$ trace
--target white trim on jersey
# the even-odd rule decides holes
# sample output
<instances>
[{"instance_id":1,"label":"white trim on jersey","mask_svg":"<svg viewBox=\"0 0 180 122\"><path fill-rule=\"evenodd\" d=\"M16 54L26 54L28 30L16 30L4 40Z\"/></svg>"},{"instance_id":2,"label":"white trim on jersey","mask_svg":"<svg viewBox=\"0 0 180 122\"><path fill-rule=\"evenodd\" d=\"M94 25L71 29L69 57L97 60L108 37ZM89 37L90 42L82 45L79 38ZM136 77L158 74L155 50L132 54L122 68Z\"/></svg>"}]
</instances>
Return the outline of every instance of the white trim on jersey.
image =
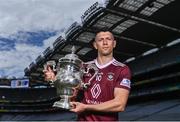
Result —
<instances>
[{"instance_id":1,"label":"white trim on jersey","mask_svg":"<svg viewBox=\"0 0 180 122\"><path fill-rule=\"evenodd\" d=\"M104 68L110 65L111 64L116 65L114 66L119 66L123 67L126 66L126 65L120 62L113 58L111 61L103 65L100 65L97 61L97 59L95 59L91 61L86 62L83 64L90 64L95 63L96 66L100 69Z\"/></svg>"},{"instance_id":2,"label":"white trim on jersey","mask_svg":"<svg viewBox=\"0 0 180 122\"><path fill-rule=\"evenodd\" d=\"M113 63L115 61L114 57L112 60L107 63L103 65L100 65L97 61L97 59L95 59L95 63L98 68L101 69L106 67Z\"/></svg>"},{"instance_id":3,"label":"white trim on jersey","mask_svg":"<svg viewBox=\"0 0 180 122\"><path fill-rule=\"evenodd\" d=\"M115 61L111 63L116 66L121 66L122 67L126 66L126 65L116 60L113 60Z\"/></svg>"}]
</instances>

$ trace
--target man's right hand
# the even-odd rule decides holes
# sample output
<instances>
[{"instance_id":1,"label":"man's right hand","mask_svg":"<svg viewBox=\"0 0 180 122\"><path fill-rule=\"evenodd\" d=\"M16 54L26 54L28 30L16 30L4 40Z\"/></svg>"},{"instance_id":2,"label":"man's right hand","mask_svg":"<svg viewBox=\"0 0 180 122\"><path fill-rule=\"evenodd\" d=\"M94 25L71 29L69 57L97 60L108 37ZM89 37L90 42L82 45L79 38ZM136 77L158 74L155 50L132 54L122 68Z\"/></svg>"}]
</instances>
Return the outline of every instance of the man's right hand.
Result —
<instances>
[{"instance_id":1,"label":"man's right hand","mask_svg":"<svg viewBox=\"0 0 180 122\"><path fill-rule=\"evenodd\" d=\"M56 79L54 71L51 69L51 67L47 65L43 71L45 76L45 81L55 81Z\"/></svg>"}]
</instances>

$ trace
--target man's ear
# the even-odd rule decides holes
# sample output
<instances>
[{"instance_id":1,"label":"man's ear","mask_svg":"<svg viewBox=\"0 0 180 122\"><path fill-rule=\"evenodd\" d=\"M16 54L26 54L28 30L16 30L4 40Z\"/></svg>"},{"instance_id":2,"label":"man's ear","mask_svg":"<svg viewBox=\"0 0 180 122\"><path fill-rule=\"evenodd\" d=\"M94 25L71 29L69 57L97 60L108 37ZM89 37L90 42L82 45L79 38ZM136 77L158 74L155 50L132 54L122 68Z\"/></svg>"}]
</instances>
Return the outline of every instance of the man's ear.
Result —
<instances>
[{"instance_id":1,"label":"man's ear","mask_svg":"<svg viewBox=\"0 0 180 122\"><path fill-rule=\"evenodd\" d=\"M116 40L114 40L114 44L113 46L115 49L116 45Z\"/></svg>"},{"instance_id":2,"label":"man's ear","mask_svg":"<svg viewBox=\"0 0 180 122\"><path fill-rule=\"evenodd\" d=\"M97 49L97 46L95 40L93 43L94 48Z\"/></svg>"}]
</instances>

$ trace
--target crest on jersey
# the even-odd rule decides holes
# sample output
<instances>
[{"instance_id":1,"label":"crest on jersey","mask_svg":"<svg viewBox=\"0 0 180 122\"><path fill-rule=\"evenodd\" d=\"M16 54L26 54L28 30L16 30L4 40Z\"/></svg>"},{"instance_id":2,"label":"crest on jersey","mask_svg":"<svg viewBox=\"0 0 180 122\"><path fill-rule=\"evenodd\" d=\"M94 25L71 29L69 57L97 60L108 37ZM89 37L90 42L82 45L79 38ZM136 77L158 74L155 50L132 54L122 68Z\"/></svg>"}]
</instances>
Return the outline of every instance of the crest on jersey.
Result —
<instances>
[{"instance_id":1,"label":"crest on jersey","mask_svg":"<svg viewBox=\"0 0 180 122\"><path fill-rule=\"evenodd\" d=\"M121 87L122 86L124 86L130 88L131 81L129 79L125 78L120 82Z\"/></svg>"},{"instance_id":2,"label":"crest on jersey","mask_svg":"<svg viewBox=\"0 0 180 122\"><path fill-rule=\"evenodd\" d=\"M110 72L107 74L107 79L110 81L114 80L114 73Z\"/></svg>"}]
</instances>

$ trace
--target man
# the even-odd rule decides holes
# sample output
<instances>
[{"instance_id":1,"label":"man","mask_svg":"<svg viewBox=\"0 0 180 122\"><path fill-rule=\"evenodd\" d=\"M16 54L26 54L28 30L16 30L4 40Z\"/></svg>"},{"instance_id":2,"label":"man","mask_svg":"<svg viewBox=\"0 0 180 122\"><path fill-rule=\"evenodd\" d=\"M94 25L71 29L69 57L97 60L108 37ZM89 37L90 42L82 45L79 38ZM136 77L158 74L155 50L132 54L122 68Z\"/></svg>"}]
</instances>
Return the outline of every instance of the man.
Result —
<instances>
[{"instance_id":1,"label":"man","mask_svg":"<svg viewBox=\"0 0 180 122\"><path fill-rule=\"evenodd\" d=\"M120 112L124 111L128 98L130 90L130 80L131 76L129 68L126 65L119 62L113 58L113 49L115 48L116 44L116 39L115 41L113 34L109 31L105 30L97 33L95 39L93 43L94 48L97 49L98 55L96 59L92 61L86 63L86 64L90 64L92 63L96 65L99 70L98 74L94 80L92 80L91 84L88 88L88 89L83 91L84 96L82 100L79 102L71 102L72 107L71 111L78 113L78 120L83 121L118 121L118 112ZM45 72L46 79L51 79L55 80L55 77L51 69L48 69L50 70ZM88 81L89 77L85 75L84 78L84 82Z\"/></svg>"}]
</instances>

